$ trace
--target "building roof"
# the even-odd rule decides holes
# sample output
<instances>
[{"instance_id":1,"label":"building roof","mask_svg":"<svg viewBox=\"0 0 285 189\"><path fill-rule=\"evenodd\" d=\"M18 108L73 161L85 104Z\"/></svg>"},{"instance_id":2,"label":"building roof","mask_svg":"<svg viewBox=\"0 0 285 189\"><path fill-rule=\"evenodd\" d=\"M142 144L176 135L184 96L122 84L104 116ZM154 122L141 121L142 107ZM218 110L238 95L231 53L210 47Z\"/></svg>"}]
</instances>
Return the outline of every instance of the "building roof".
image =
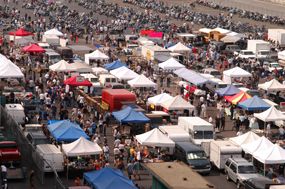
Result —
<instances>
[{"instance_id":1,"label":"building roof","mask_svg":"<svg viewBox=\"0 0 285 189\"><path fill-rule=\"evenodd\" d=\"M215 189L215 187L207 181L201 176L190 168L190 167L185 164L181 162L165 162L163 163L147 163L143 165L151 172L151 173L154 177L164 184L167 188L172 189L207 189L211 188ZM175 173L175 176L172 175Z\"/></svg>"}]
</instances>

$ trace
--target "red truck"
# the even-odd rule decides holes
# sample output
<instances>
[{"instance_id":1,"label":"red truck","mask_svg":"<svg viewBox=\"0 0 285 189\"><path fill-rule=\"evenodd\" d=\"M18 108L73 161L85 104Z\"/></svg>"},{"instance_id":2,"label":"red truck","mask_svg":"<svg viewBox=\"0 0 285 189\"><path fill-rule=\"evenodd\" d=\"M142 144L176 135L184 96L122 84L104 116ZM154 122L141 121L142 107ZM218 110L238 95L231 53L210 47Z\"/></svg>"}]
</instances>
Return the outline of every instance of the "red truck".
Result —
<instances>
[{"instance_id":1,"label":"red truck","mask_svg":"<svg viewBox=\"0 0 285 189\"><path fill-rule=\"evenodd\" d=\"M124 104L124 102L127 103L135 103L136 101L136 95L125 89L104 89L102 92L102 105L107 109L112 112L112 111L116 111L121 109Z\"/></svg>"},{"instance_id":2,"label":"red truck","mask_svg":"<svg viewBox=\"0 0 285 189\"><path fill-rule=\"evenodd\" d=\"M21 153L20 153L16 142L14 141L3 141L1 142L0 143L0 162L3 163L8 163L12 162L15 163L19 163L21 160Z\"/></svg>"}]
</instances>

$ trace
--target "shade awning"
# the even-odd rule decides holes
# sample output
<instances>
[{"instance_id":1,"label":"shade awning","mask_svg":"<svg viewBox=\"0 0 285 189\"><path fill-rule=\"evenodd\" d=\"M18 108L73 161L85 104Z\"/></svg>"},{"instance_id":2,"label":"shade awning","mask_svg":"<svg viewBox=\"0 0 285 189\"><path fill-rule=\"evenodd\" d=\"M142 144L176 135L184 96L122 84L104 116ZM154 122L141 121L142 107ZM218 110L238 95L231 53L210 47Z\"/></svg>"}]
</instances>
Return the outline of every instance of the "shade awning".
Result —
<instances>
[{"instance_id":1,"label":"shade awning","mask_svg":"<svg viewBox=\"0 0 285 189\"><path fill-rule=\"evenodd\" d=\"M252 97L254 98L250 98L242 102L238 103L239 104L237 105L243 109L250 111L263 110L265 110L271 107L270 105L263 100L257 96Z\"/></svg>"},{"instance_id":2,"label":"shade awning","mask_svg":"<svg viewBox=\"0 0 285 189\"><path fill-rule=\"evenodd\" d=\"M31 45L26 46L22 48L23 53L24 52L35 53L44 53L45 51L46 50L41 47L35 44L31 44Z\"/></svg>"},{"instance_id":3,"label":"shade awning","mask_svg":"<svg viewBox=\"0 0 285 189\"><path fill-rule=\"evenodd\" d=\"M150 121L150 119L145 116L142 112L138 112L134 110L134 109L130 107L127 107L122 110L115 112L112 113L112 114L115 118L115 119L121 123L146 123Z\"/></svg>"},{"instance_id":4,"label":"shade awning","mask_svg":"<svg viewBox=\"0 0 285 189\"><path fill-rule=\"evenodd\" d=\"M146 87L150 87L154 88L158 85L152 81L148 78L142 74L140 75L139 75L135 78L131 80L128 81L128 83L131 87L135 88Z\"/></svg>"},{"instance_id":5,"label":"shade awning","mask_svg":"<svg viewBox=\"0 0 285 189\"><path fill-rule=\"evenodd\" d=\"M9 35L20 36L21 37L35 35L31 32L29 32L22 28L18 29L19 30L9 32Z\"/></svg>"},{"instance_id":6,"label":"shade awning","mask_svg":"<svg viewBox=\"0 0 285 189\"><path fill-rule=\"evenodd\" d=\"M237 104L246 100L250 98L251 98L251 96L245 92L242 91L237 94L233 96L226 96L224 97L225 99L233 104L237 105Z\"/></svg>"},{"instance_id":7,"label":"shade awning","mask_svg":"<svg viewBox=\"0 0 285 189\"><path fill-rule=\"evenodd\" d=\"M275 121L284 120L285 120L285 116L282 112L278 110L273 106L272 107L265 111L260 113L255 113L254 116L255 117L265 122Z\"/></svg>"},{"instance_id":8,"label":"shade awning","mask_svg":"<svg viewBox=\"0 0 285 189\"><path fill-rule=\"evenodd\" d=\"M71 77L65 80L64 83L65 85L76 86L92 86L92 83L88 80L81 76L75 76Z\"/></svg>"}]
</instances>

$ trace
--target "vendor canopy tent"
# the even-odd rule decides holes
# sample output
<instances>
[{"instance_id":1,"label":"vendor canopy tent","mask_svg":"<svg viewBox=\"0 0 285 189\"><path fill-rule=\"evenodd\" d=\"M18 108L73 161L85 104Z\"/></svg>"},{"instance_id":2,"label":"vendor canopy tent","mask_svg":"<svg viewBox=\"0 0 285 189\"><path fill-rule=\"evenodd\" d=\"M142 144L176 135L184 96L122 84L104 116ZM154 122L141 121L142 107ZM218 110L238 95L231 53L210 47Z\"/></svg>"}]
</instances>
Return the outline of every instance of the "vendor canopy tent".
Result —
<instances>
[{"instance_id":1,"label":"vendor canopy tent","mask_svg":"<svg viewBox=\"0 0 285 189\"><path fill-rule=\"evenodd\" d=\"M115 118L115 119L121 123L146 123L150 121L150 119L145 116L142 112L138 112L136 111L132 108L128 106L122 110L115 112L112 113L112 114Z\"/></svg>"},{"instance_id":2,"label":"vendor canopy tent","mask_svg":"<svg viewBox=\"0 0 285 189\"><path fill-rule=\"evenodd\" d=\"M49 30L45 32L44 31L44 35L48 35L59 36L63 36L63 33L58 30L59 29L54 28Z\"/></svg>"},{"instance_id":3,"label":"vendor canopy tent","mask_svg":"<svg viewBox=\"0 0 285 189\"><path fill-rule=\"evenodd\" d=\"M116 77L121 80L130 80L135 78L139 75L138 74L128 68L124 66L121 67L110 71L110 73Z\"/></svg>"},{"instance_id":4,"label":"vendor canopy tent","mask_svg":"<svg viewBox=\"0 0 285 189\"><path fill-rule=\"evenodd\" d=\"M64 144L62 145L62 149L65 155L69 157L90 155L101 154L102 152L102 148L96 143L92 142L88 140L83 137L80 137L80 138L73 142L68 144Z\"/></svg>"},{"instance_id":5,"label":"vendor canopy tent","mask_svg":"<svg viewBox=\"0 0 285 189\"><path fill-rule=\"evenodd\" d=\"M89 54L85 54L85 61L88 65L90 61L91 60L108 60L109 58L107 55L98 50L95 50L95 51Z\"/></svg>"},{"instance_id":6,"label":"vendor canopy tent","mask_svg":"<svg viewBox=\"0 0 285 189\"><path fill-rule=\"evenodd\" d=\"M233 96L226 96L224 97L225 99L233 104L237 105L237 104L246 100L250 98L251 98L251 96L245 92L242 91L237 94Z\"/></svg>"},{"instance_id":7,"label":"vendor canopy tent","mask_svg":"<svg viewBox=\"0 0 285 189\"><path fill-rule=\"evenodd\" d=\"M250 98L244 101L239 103L238 106L242 108L243 109L250 111L263 110L265 110L271 107L270 105L263 100L257 96L252 97L254 98Z\"/></svg>"},{"instance_id":8,"label":"vendor canopy tent","mask_svg":"<svg viewBox=\"0 0 285 189\"><path fill-rule=\"evenodd\" d=\"M186 53L191 51L191 49L186 46L180 42L168 48L168 50L172 51L173 52L186 52Z\"/></svg>"},{"instance_id":9,"label":"vendor canopy tent","mask_svg":"<svg viewBox=\"0 0 285 189\"><path fill-rule=\"evenodd\" d=\"M107 168L103 168L103 169L95 171L87 172L86 171L83 175L85 181L95 189L138 189L134 186L133 182L124 176L122 171L117 169Z\"/></svg>"},{"instance_id":10,"label":"vendor canopy tent","mask_svg":"<svg viewBox=\"0 0 285 189\"><path fill-rule=\"evenodd\" d=\"M131 80L128 81L128 83L131 87L135 88L144 87L152 87L154 88L158 85L152 81L142 74L140 75L139 75L135 78Z\"/></svg>"},{"instance_id":11,"label":"vendor canopy tent","mask_svg":"<svg viewBox=\"0 0 285 189\"><path fill-rule=\"evenodd\" d=\"M70 64L64 60L62 60L50 66L49 67L50 70L58 72L69 72L70 70Z\"/></svg>"},{"instance_id":12,"label":"vendor canopy tent","mask_svg":"<svg viewBox=\"0 0 285 189\"><path fill-rule=\"evenodd\" d=\"M162 103L169 100L173 99L174 98L170 95L166 93L161 93L161 94L148 98L148 101L146 101L150 104L152 104L156 106L160 106L161 104Z\"/></svg>"},{"instance_id":13,"label":"vendor canopy tent","mask_svg":"<svg viewBox=\"0 0 285 189\"><path fill-rule=\"evenodd\" d=\"M258 135L251 131L248 132L242 135L235 137L230 138L229 140L234 143L240 146L244 144L247 144L257 140L260 138Z\"/></svg>"},{"instance_id":14,"label":"vendor canopy tent","mask_svg":"<svg viewBox=\"0 0 285 189\"><path fill-rule=\"evenodd\" d=\"M31 45L26 46L22 48L23 53L24 52L37 53L44 53L45 51L46 50L41 47L35 44L31 44Z\"/></svg>"},{"instance_id":15,"label":"vendor canopy tent","mask_svg":"<svg viewBox=\"0 0 285 189\"><path fill-rule=\"evenodd\" d=\"M82 62L74 62L76 63L71 63L70 66L70 70L76 72L92 72L92 68L87 64Z\"/></svg>"},{"instance_id":16,"label":"vendor canopy tent","mask_svg":"<svg viewBox=\"0 0 285 189\"><path fill-rule=\"evenodd\" d=\"M267 164L284 164L285 162L285 150L278 145L279 144L275 144L270 148L265 149L261 152L263 153L255 153L254 151L253 157L262 163Z\"/></svg>"},{"instance_id":17,"label":"vendor canopy tent","mask_svg":"<svg viewBox=\"0 0 285 189\"><path fill-rule=\"evenodd\" d=\"M174 147L175 145L175 144L172 140L162 133L159 129L155 128L154 129L145 133L138 135L135 136L136 140L142 145L148 146L161 147Z\"/></svg>"},{"instance_id":18,"label":"vendor canopy tent","mask_svg":"<svg viewBox=\"0 0 285 189\"><path fill-rule=\"evenodd\" d=\"M113 70L127 65L119 60L115 60L117 61L112 61L114 62L110 63L104 65L105 69L109 70Z\"/></svg>"},{"instance_id":19,"label":"vendor canopy tent","mask_svg":"<svg viewBox=\"0 0 285 189\"><path fill-rule=\"evenodd\" d=\"M233 85L228 85L227 87L218 89L217 91L216 89L217 94L221 96L231 96L236 94L240 92L240 89L239 89Z\"/></svg>"},{"instance_id":20,"label":"vendor canopy tent","mask_svg":"<svg viewBox=\"0 0 285 189\"><path fill-rule=\"evenodd\" d=\"M18 36L22 37L26 36L30 36L34 34L31 32L29 32L22 28L18 29L17 31L13 31L9 32L9 35Z\"/></svg>"},{"instance_id":21,"label":"vendor canopy tent","mask_svg":"<svg viewBox=\"0 0 285 189\"><path fill-rule=\"evenodd\" d=\"M258 84L258 88L268 91L284 91L285 89L285 85L282 84L275 79L271 79L273 80L266 82L262 84Z\"/></svg>"},{"instance_id":22,"label":"vendor canopy tent","mask_svg":"<svg viewBox=\"0 0 285 189\"><path fill-rule=\"evenodd\" d=\"M76 140L81 137L83 137L87 139L89 139L89 138L86 134L80 127L80 126L67 120L62 120L49 125L47 127L52 136L54 137L56 141L61 142L63 141L68 142L72 142Z\"/></svg>"},{"instance_id":23,"label":"vendor canopy tent","mask_svg":"<svg viewBox=\"0 0 285 189\"><path fill-rule=\"evenodd\" d=\"M285 50L284 50L280 52L278 52L278 59L283 60L285 60Z\"/></svg>"},{"instance_id":24,"label":"vendor canopy tent","mask_svg":"<svg viewBox=\"0 0 285 189\"><path fill-rule=\"evenodd\" d=\"M223 81L226 83L231 84L232 80L232 78L239 78L248 77L252 77L252 74L239 67L235 67L235 68L230 69L223 72Z\"/></svg>"},{"instance_id":25,"label":"vendor canopy tent","mask_svg":"<svg viewBox=\"0 0 285 189\"><path fill-rule=\"evenodd\" d=\"M226 35L225 37L221 38L221 41L225 43L235 43L239 41L240 39L241 41L241 37L237 35L232 36L230 35Z\"/></svg>"},{"instance_id":26,"label":"vendor canopy tent","mask_svg":"<svg viewBox=\"0 0 285 189\"><path fill-rule=\"evenodd\" d=\"M190 70L186 68L182 68L180 69L179 69L173 72L177 75L177 76L182 78L190 83L191 83L197 86L200 85L202 85L210 81L208 79L204 77L200 74L194 71Z\"/></svg>"},{"instance_id":27,"label":"vendor canopy tent","mask_svg":"<svg viewBox=\"0 0 285 189\"><path fill-rule=\"evenodd\" d=\"M254 155L252 154L260 148L260 147L263 148L269 148L273 146L273 145L274 144L265 137L263 136L258 139L250 143L244 144L241 145L242 148L244 152L252 155Z\"/></svg>"},{"instance_id":28,"label":"vendor canopy tent","mask_svg":"<svg viewBox=\"0 0 285 189\"><path fill-rule=\"evenodd\" d=\"M178 95L177 96L173 98L166 101L161 102L161 106L166 109L169 110L193 110L194 108L195 107L181 97L182 96Z\"/></svg>"},{"instance_id":29,"label":"vendor canopy tent","mask_svg":"<svg viewBox=\"0 0 285 189\"><path fill-rule=\"evenodd\" d=\"M255 113L254 116L255 117L265 122L275 121L284 120L285 120L285 116L282 112L278 110L273 106L272 107L265 111L260 113Z\"/></svg>"},{"instance_id":30,"label":"vendor canopy tent","mask_svg":"<svg viewBox=\"0 0 285 189\"><path fill-rule=\"evenodd\" d=\"M65 80L64 83L65 85L76 86L76 87L79 86L90 86L91 88L92 84L89 80L88 80L81 76L75 76L71 77Z\"/></svg>"},{"instance_id":31,"label":"vendor canopy tent","mask_svg":"<svg viewBox=\"0 0 285 189\"><path fill-rule=\"evenodd\" d=\"M24 75L18 66L16 65L7 58L4 55L0 54L0 78L23 78L24 76Z\"/></svg>"},{"instance_id":32,"label":"vendor canopy tent","mask_svg":"<svg viewBox=\"0 0 285 189\"><path fill-rule=\"evenodd\" d=\"M105 69L101 67L93 67L92 70L92 72L96 75L107 73L108 73L108 70Z\"/></svg>"},{"instance_id":33,"label":"vendor canopy tent","mask_svg":"<svg viewBox=\"0 0 285 189\"><path fill-rule=\"evenodd\" d=\"M158 66L164 70L176 70L181 68L185 68L185 66L180 63L174 58L171 58L159 64Z\"/></svg>"}]
</instances>

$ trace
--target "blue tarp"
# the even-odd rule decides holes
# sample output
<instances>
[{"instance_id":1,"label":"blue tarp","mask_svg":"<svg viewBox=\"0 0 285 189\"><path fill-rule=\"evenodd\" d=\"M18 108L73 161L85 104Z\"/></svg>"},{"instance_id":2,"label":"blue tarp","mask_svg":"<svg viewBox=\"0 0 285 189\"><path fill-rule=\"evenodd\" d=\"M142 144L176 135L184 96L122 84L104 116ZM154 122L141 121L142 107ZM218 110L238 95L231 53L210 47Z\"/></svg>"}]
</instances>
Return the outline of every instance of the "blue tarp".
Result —
<instances>
[{"instance_id":1,"label":"blue tarp","mask_svg":"<svg viewBox=\"0 0 285 189\"><path fill-rule=\"evenodd\" d=\"M266 110L271 107L270 105L263 100L257 96L255 96L253 97L248 99L238 104L238 106L246 110L251 111L262 110Z\"/></svg>"},{"instance_id":2,"label":"blue tarp","mask_svg":"<svg viewBox=\"0 0 285 189\"><path fill-rule=\"evenodd\" d=\"M197 86L200 85L202 85L208 82L212 82L210 81L209 80L198 73L192 70L190 70L186 68L182 68L180 69L179 69L173 72L177 75L190 83L191 83Z\"/></svg>"},{"instance_id":3,"label":"blue tarp","mask_svg":"<svg viewBox=\"0 0 285 189\"><path fill-rule=\"evenodd\" d=\"M136 189L136 188L132 181L124 176L122 172L123 171L121 171L117 169L107 168L103 168L104 169L102 169L98 171L85 172L83 176L85 181L95 189Z\"/></svg>"},{"instance_id":4,"label":"blue tarp","mask_svg":"<svg viewBox=\"0 0 285 189\"><path fill-rule=\"evenodd\" d=\"M125 109L115 112L112 113L112 114L115 118L117 120L121 123L146 123L150 121L150 119L145 116L142 112L138 112L133 109L130 107L126 107Z\"/></svg>"},{"instance_id":5,"label":"blue tarp","mask_svg":"<svg viewBox=\"0 0 285 189\"><path fill-rule=\"evenodd\" d=\"M221 96L231 96L236 94L240 92L240 89L239 89L233 85L228 85L227 87L216 90L217 94Z\"/></svg>"},{"instance_id":6,"label":"blue tarp","mask_svg":"<svg viewBox=\"0 0 285 189\"><path fill-rule=\"evenodd\" d=\"M63 120L51 124L47 126L48 129L51 134L55 139L56 141L61 142L63 141L68 142L72 142L76 140L82 136L83 137L87 139L89 139L89 138L85 132L80 128L80 126L67 120Z\"/></svg>"},{"instance_id":7,"label":"blue tarp","mask_svg":"<svg viewBox=\"0 0 285 189\"><path fill-rule=\"evenodd\" d=\"M105 69L110 70L116 69L122 67L122 66L126 66L127 65L123 63L119 60L117 60L111 63L106 64L104 65Z\"/></svg>"}]
</instances>

